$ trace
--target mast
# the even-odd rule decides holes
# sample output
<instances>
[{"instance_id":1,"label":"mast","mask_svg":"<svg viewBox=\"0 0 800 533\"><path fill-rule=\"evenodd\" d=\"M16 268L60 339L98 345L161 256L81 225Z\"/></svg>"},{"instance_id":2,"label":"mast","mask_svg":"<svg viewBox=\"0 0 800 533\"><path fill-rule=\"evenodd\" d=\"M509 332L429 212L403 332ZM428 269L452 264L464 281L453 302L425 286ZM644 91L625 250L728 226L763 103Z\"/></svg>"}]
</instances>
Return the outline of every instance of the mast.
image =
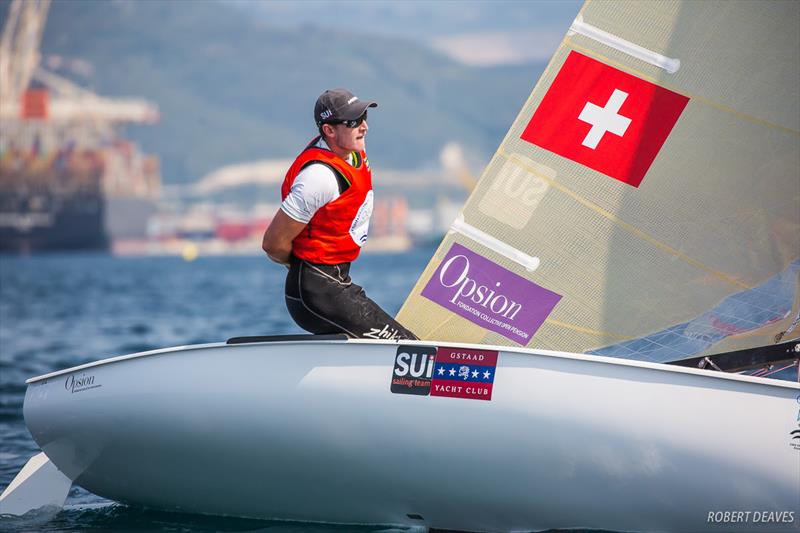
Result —
<instances>
[{"instance_id":1,"label":"mast","mask_svg":"<svg viewBox=\"0 0 800 533\"><path fill-rule=\"evenodd\" d=\"M40 62L40 55L39 48L48 11L50 4L50 0L14 0L9 7L8 16L0 41L0 91L6 103L16 102L28 87L34 71Z\"/></svg>"}]
</instances>

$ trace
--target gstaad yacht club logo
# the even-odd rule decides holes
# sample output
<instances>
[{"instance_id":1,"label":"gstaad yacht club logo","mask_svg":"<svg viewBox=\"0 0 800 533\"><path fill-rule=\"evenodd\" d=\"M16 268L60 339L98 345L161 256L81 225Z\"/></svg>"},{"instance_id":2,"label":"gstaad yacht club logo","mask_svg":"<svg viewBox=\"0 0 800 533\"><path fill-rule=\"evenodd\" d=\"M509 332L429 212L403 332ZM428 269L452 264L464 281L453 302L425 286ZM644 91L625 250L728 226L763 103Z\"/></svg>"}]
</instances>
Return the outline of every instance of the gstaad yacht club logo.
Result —
<instances>
[{"instance_id":1,"label":"gstaad yacht club logo","mask_svg":"<svg viewBox=\"0 0 800 533\"><path fill-rule=\"evenodd\" d=\"M562 297L500 266L455 242L422 291L421 295L485 329L496 332L521 345L526 345Z\"/></svg>"},{"instance_id":2,"label":"gstaad yacht club logo","mask_svg":"<svg viewBox=\"0 0 800 533\"><path fill-rule=\"evenodd\" d=\"M689 98L615 68L572 50L568 56L520 138L634 187L638 187L688 103Z\"/></svg>"},{"instance_id":3,"label":"gstaad yacht club logo","mask_svg":"<svg viewBox=\"0 0 800 533\"><path fill-rule=\"evenodd\" d=\"M491 400L498 357L498 351L457 348L414 346L406 346L400 345L397 350L390 389L394 393L482 400Z\"/></svg>"},{"instance_id":4,"label":"gstaad yacht club logo","mask_svg":"<svg viewBox=\"0 0 800 533\"><path fill-rule=\"evenodd\" d=\"M87 375L83 374L76 376L75 374L71 374L66 379L64 385L65 389L71 393L76 393L91 389L99 388L103 385L95 382L95 377L92 375Z\"/></svg>"},{"instance_id":5,"label":"gstaad yacht club logo","mask_svg":"<svg viewBox=\"0 0 800 533\"><path fill-rule=\"evenodd\" d=\"M440 347L437 352L431 387L431 396L438 396L486 400L491 400L498 355L498 351L477 350Z\"/></svg>"}]
</instances>

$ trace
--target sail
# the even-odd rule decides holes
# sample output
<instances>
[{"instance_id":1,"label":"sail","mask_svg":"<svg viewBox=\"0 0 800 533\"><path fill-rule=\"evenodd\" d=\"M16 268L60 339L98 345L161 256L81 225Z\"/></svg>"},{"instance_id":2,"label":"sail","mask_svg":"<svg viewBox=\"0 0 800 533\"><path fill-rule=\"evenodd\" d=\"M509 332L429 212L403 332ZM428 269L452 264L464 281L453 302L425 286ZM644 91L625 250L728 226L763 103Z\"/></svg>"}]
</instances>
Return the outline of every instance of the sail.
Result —
<instances>
[{"instance_id":1,"label":"sail","mask_svg":"<svg viewBox=\"0 0 800 533\"><path fill-rule=\"evenodd\" d=\"M490 162L464 207L398 314L398 319L423 339L521 346L659 361L788 341L798 336L800 258L800 2L694 2L589 1L585 4Z\"/></svg>"}]
</instances>

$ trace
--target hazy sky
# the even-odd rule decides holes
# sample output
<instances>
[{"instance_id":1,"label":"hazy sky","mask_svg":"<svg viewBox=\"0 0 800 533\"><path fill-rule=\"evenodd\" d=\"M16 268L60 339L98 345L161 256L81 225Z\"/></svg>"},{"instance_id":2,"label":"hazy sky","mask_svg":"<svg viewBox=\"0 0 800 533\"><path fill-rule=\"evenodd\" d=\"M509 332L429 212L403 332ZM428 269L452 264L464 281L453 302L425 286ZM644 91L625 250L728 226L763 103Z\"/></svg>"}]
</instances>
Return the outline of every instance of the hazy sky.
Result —
<instances>
[{"instance_id":1,"label":"hazy sky","mask_svg":"<svg viewBox=\"0 0 800 533\"><path fill-rule=\"evenodd\" d=\"M378 34L408 38L427 44L464 63L482 65L522 63L549 59L582 5L582 0L470 0L440 0L436 1L414 0L395 1L389 0L351 0L337 1L331 0L281 1L225 0L241 9L249 11L269 25L286 27L327 28L350 31L356 34Z\"/></svg>"}]
</instances>

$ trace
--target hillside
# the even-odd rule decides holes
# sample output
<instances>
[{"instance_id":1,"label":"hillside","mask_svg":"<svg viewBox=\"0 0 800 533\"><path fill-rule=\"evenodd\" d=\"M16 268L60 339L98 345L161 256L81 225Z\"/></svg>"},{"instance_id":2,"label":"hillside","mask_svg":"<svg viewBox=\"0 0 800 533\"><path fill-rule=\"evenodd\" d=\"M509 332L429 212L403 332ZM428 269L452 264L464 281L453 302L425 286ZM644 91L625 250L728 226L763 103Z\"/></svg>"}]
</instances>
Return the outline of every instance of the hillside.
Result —
<instances>
[{"instance_id":1,"label":"hillside","mask_svg":"<svg viewBox=\"0 0 800 533\"><path fill-rule=\"evenodd\" d=\"M142 96L159 104L162 120L156 127L130 127L128 134L140 141L146 150L161 154L165 182L172 183L191 181L224 164L268 157L291 157L315 132L312 117L313 101L326 88L345 85L364 98L376 99L381 106L370 116L369 152L374 165L381 167L414 168L435 163L442 146L449 140L458 140L483 159L494 151L541 72L543 65L484 68L466 67L405 39L362 34L349 30L324 30L307 26L296 29L271 27L230 4L212 2L54 1L51 7L42 46L43 56L56 55L86 60L94 69L90 76L61 73L106 96Z\"/></svg>"}]
</instances>

